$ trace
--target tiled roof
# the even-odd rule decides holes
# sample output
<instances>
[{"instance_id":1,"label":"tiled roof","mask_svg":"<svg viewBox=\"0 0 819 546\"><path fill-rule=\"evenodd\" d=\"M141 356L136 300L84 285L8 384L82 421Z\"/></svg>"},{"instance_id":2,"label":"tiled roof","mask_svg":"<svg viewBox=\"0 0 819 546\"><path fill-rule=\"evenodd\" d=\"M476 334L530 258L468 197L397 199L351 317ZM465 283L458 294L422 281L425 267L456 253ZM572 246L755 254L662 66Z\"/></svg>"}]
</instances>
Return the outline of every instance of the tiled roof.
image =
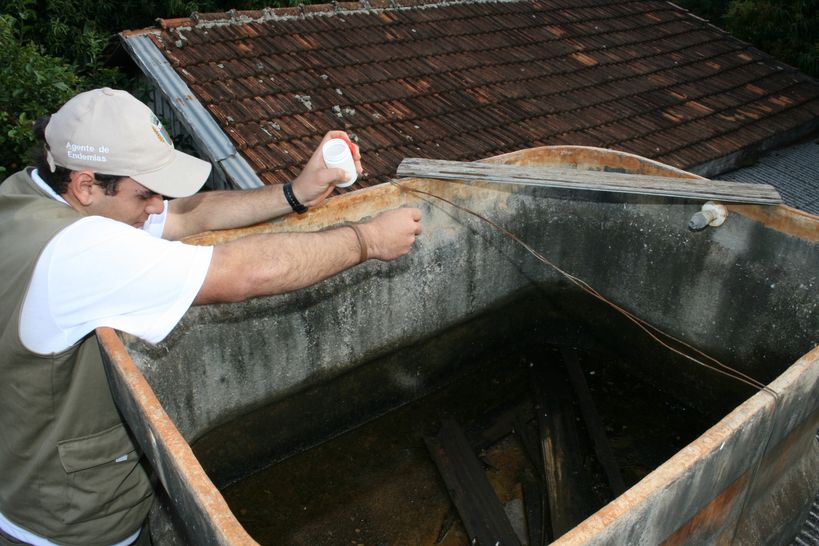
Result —
<instances>
[{"instance_id":1,"label":"tiled roof","mask_svg":"<svg viewBox=\"0 0 819 546\"><path fill-rule=\"evenodd\" d=\"M382 182L394 176L397 165L405 157L474 160L519 149L556 144L592 145L628 151L686 169L698 168L741 151L764 147L785 135L815 130L819 116L819 83L668 2L656 0L565 0L441 2L365 1L293 8L197 15L184 19L160 20L157 28L122 35L148 35L265 183L281 183L296 175L327 129L344 128L361 144L367 176L350 189Z\"/></svg>"}]
</instances>

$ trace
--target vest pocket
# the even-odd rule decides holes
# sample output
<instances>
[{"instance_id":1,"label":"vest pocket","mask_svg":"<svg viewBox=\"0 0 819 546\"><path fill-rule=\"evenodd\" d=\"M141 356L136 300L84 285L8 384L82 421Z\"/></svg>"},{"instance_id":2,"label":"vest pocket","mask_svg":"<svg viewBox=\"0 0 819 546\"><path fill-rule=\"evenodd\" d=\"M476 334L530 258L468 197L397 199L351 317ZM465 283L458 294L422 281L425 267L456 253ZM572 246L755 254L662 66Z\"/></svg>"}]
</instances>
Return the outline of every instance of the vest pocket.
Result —
<instances>
[{"instance_id":1,"label":"vest pocket","mask_svg":"<svg viewBox=\"0 0 819 546\"><path fill-rule=\"evenodd\" d=\"M65 521L69 523L95 519L134 507L151 495L151 483L139 462L139 456L124 426L119 424L98 433L58 442L58 451L61 463L66 473L66 482L68 507L64 514Z\"/></svg>"},{"instance_id":2,"label":"vest pocket","mask_svg":"<svg viewBox=\"0 0 819 546\"><path fill-rule=\"evenodd\" d=\"M58 451L64 470L69 473L85 470L109 463L113 463L125 456L124 462L137 455L135 448L122 424L118 424L108 429L91 435L58 442Z\"/></svg>"}]
</instances>

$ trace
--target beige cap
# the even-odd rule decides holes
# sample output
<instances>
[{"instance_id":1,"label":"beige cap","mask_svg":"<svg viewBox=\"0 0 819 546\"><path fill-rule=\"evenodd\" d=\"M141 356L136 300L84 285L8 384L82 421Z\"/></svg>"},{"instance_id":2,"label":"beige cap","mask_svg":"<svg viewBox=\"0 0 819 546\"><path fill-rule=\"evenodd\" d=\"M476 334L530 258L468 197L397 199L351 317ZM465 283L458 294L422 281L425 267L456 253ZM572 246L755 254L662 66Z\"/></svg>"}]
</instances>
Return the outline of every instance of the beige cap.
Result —
<instances>
[{"instance_id":1,"label":"beige cap","mask_svg":"<svg viewBox=\"0 0 819 546\"><path fill-rule=\"evenodd\" d=\"M45 136L49 149L47 158L52 171L56 165L75 171L87 169L100 174L128 176L152 191L168 197L181 197L194 194L202 187L211 170L211 164L174 149L173 143L160 121L148 107L126 91L103 88L78 94L67 102L52 116L45 130Z\"/></svg>"}]
</instances>

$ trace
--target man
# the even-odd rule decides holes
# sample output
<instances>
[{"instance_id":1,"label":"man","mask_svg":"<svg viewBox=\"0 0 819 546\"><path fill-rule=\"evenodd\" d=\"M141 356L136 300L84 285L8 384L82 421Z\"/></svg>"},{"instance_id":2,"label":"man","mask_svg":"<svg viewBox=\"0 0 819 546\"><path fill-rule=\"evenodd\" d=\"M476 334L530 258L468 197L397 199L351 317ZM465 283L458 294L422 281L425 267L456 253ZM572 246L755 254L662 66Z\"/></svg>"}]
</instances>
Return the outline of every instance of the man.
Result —
<instances>
[{"instance_id":1,"label":"man","mask_svg":"<svg viewBox=\"0 0 819 546\"><path fill-rule=\"evenodd\" d=\"M151 110L126 92L105 88L82 93L67 102L37 133L46 142L38 166L10 176L0 187L0 410L0 544L126 545L147 540L140 531L152 499L150 481L137 451L121 421L108 389L93 329L100 326L113 327L155 343L167 336L191 304L229 302L294 290L311 285L369 258L392 260L408 253L421 230L419 209L405 208L386 211L367 223L312 233L254 235L213 247L196 247L177 240L200 231L249 225L321 203L346 175L342 169L327 169L318 149L292 184L245 191L196 193L209 175L210 164L177 151ZM349 138L342 131L330 131L324 139ZM360 153L352 143L357 170L361 172Z\"/></svg>"}]
</instances>

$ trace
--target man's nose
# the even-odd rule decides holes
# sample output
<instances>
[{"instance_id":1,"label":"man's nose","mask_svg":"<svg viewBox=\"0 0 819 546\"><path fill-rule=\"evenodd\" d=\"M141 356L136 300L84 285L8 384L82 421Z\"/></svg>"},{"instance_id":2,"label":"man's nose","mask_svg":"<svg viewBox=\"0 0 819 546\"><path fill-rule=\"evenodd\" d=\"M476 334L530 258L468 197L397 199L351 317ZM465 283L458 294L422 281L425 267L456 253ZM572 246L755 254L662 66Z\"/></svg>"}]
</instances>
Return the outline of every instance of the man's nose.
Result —
<instances>
[{"instance_id":1,"label":"man's nose","mask_svg":"<svg viewBox=\"0 0 819 546\"><path fill-rule=\"evenodd\" d=\"M162 195L156 194L149 200L146 206L145 211L150 214L161 214L164 209L164 200Z\"/></svg>"}]
</instances>

